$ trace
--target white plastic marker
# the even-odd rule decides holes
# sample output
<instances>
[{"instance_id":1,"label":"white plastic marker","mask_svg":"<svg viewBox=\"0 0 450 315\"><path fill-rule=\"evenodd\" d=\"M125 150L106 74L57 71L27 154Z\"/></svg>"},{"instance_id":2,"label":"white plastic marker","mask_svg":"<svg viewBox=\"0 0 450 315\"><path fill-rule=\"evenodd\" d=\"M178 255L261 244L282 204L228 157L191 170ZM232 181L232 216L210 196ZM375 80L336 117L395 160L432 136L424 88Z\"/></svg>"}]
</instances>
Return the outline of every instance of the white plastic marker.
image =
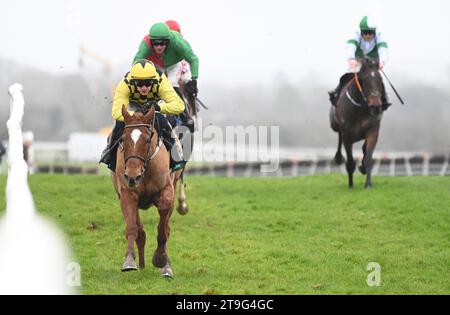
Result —
<instances>
[{"instance_id":1,"label":"white plastic marker","mask_svg":"<svg viewBox=\"0 0 450 315\"><path fill-rule=\"evenodd\" d=\"M0 294L66 294L75 293L70 285L67 272L69 254L62 235L52 224L39 216L36 212L32 195L28 186L28 167L23 158L23 143L21 125L24 112L24 99L22 93L22 86L16 83L9 87L10 100L10 118L7 123L9 136L8 157L8 174L6 191L7 199L6 217L2 218L0 222Z\"/></svg>"}]
</instances>

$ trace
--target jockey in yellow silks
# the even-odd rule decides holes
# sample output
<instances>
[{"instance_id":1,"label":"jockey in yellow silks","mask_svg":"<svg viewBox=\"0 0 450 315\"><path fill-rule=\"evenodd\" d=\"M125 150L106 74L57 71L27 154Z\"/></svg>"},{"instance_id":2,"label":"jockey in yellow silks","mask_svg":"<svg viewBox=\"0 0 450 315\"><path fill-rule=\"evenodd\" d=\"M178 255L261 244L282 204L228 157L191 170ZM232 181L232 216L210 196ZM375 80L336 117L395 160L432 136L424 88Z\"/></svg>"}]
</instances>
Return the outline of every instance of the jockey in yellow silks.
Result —
<instances>
[{"instance_id":1,"label":"jockey in yellow silks","mask_svg":"<svg viewBox=\"0 0 450 315\"><path fill-rule=\"evenodd\" d=\"M174 89L165 75L156 69L152 62L145 60L139 60L133 64L131 69L117 85L114 96L112 110L112 116L115 120L115 125L111 136L107 146L103 152L100 162L107 164L110 169L114 172L115 168L116 149L114 149L123 134L124 126L124 119L121 113L122 106L125 105L131 114L137 111L143 111L148 110L151 105L156 109L156 117L160 127L163 139L171 154L171 168L174 170L182 168L185 163L182 157L182 149L180 143L167 120L163 114L172 115L178 115L184 111L185 105Z\"/></svg>"}]
</instances>

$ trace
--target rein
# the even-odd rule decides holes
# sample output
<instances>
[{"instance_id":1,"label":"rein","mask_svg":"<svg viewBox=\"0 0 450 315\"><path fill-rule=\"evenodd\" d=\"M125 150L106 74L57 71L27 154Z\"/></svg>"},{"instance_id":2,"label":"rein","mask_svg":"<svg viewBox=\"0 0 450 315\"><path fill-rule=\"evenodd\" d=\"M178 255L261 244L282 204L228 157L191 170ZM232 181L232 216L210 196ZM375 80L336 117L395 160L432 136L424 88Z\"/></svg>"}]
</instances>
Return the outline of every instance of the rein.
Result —
<instances>
[{"instance_id":1,"label":"rein","mask_svg":"<svg viewBox=\"0 0 450 315\"><path fill-rule=\"evenodd\" d=\"M358 89L362 96L364 102L367 104L367 99L364 94L363 91L361 84L360 84L358 75L355 71L354 76L354 78Z\"/></svg>"}]
</instances>

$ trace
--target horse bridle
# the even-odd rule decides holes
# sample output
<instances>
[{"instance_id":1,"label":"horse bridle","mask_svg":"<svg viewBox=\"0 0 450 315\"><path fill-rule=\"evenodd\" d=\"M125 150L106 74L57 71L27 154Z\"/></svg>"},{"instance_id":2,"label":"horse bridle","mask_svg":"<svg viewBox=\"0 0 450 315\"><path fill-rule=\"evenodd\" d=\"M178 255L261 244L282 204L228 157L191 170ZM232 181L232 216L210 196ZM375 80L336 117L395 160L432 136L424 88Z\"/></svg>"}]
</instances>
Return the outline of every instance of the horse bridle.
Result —
<instances>
[{"instance_id":1,"label":"horse bridle","mask_svg":"<svg viewBox=\"0 0 450 315\"><path fill-rule=\"evenodd\" d=\"M367 98L366 97L363 91L362 85L360 84L358 75L355 71L354 76L355 80L357 87L357 88L361 94L364 102L367 104L368 104Z\"/></svg>"},{"instance_id":2,"label":"horse bridle","mask_svg":"<svg viewBox=\"0 0 450 315\"><path fill-rule=\"evenodd\" d=\"M152 124L136 124L126 125L124 128L146 127L149 132L150 132L150 137L148 141L147 139L147 153L145 157L145 158L141 156L137 155L129 155L124 157L125 168L126 168L126 164L129 159L134 158L138 159L142 161L143 161L143 165L141 169L142 176L144 176L145 170L149 161L153 160L155 158L159 151L161 146L162 141L160 138L158 144L154 152L150 156L151 150L151 140L155 132L154 128L155 118L155 116L152 121Z\"/></svg>"},{"instance_id":3,"label":"horse bridle","mask_svg":"<svg viewBox=\"0 0 450 315\"><path fill-rule=\"evenodd\" d=\"M354 76L354 78L357 88L361 95L364 103L365 104L368 105L368 100L364 92L361 84L359 80L358 74L355 71ZM360 104L355 101L351 96L347 90L346 94L349 99L354 105L358 106L362 106L363 104ZM377 96L373 93L370 94L375 96Z\"/></svg>"}]
</instances>

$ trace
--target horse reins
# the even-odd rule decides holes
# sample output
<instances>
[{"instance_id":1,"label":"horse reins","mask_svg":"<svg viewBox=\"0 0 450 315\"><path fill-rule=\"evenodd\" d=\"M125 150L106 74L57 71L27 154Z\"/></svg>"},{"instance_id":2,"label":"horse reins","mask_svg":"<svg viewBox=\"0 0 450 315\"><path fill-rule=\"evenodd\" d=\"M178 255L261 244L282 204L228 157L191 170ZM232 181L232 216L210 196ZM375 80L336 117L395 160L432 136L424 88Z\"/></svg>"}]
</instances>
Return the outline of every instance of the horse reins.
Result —
<instances>
[{"instance_id":1,"label":"horse reins","mask_svg":"<svg viewBox=\"0 0 450 315\"><path fill-rule=\"evenodd\" d=\"M367 103L367 99L365 95L364 94L361 84L360 84L358 75L355 71L354 76L354 77L356 84L357 87L362 96L364 102Z\"/></svg>"}]
</instances>

